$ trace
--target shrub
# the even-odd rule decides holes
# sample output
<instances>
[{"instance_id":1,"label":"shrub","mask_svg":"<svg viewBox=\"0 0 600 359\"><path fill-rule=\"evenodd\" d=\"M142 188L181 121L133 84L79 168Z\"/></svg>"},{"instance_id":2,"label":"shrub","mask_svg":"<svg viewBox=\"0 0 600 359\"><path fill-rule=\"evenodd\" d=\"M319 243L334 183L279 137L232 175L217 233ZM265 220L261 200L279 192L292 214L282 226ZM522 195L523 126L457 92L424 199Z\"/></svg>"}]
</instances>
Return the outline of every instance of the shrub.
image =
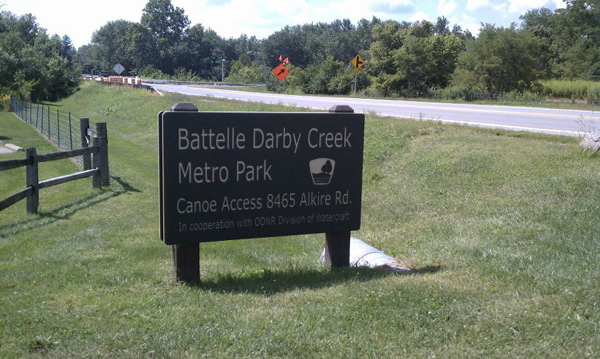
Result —
<instances>
[{"instance_id":1,"label":"shrub","mask_svg":"<svg viewBox=\"0 0 600 359\"><path fill-rule=\"evenodd\" d=\"M471 86L461 85L453 85L441 90L441 98L445 100L456 100L475 101L484 99L488 97L482 90L476 88Z\"/></svg>"},{"instance_id":2,"label":"shrub","mask_svg":"<svg viewBox=\"0 0 600 359\"><path fill-rule=\"evenodd\" d=\"M330 55L321 65L311 65L305 70L300 78L302 89L305 93L314 94L327 94L331 95L342 94L346 94L351 91L353 84L353 76L351 72L346 69L346 67L342 62L334 60Z\"/></svg>"}]
</instances>

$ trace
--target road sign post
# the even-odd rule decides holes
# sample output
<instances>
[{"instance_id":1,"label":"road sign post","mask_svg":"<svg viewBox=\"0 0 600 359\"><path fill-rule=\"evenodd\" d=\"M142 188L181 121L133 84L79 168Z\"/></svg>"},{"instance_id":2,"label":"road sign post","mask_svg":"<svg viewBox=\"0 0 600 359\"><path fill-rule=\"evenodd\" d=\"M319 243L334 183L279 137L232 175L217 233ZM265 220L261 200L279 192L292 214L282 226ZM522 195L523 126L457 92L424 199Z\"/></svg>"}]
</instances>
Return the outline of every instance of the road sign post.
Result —
<instances>
[{"instance_id":1,"label":"road sign post","mask_svg":"<svg viewBox=\"0 0 600 359\"><path fill-rule=\"evenodd\" d=\"M196 284L200 283L199 242L193 243L172 244L172 257L174 273L176 282L183 282L191 284ZM171 111L178 112L198 112L197 108L191 104L183 103L177 103L171 107Z\"/></svg>"},{"instance_id":2,"label":"road sign post","mask_svg":"<svg viewBox=\"0 0 600 359\"><path fill-rule=\"evenodd\" d=\"M222 60L215 61L215 63L220 63L221 65L221 82L224 82L224 65L225 59L220 59Z\"/></svg>"},{"instance_id":3,"label":"road sign post","mask_svg":"<svg viewBox=\"0 0 600 359\"><path fill-rule=\"evenodd\" d=\"M331 232L326 232L325 249L325 263L334 267L348 267L350 264L350 245L351 231L333 231ZM348 114L354 113L354 110L349 106L344 105L342 106L334 106L330 108L329 113Z\"/></svg>"},{"instance_id":4,"label":"road sign post","mask_svg":"<svg viewBox=\"0 0 600 359\"><path fill-rule=\"evenodd\" d=\"M359 55L358 55L352 59L351 62L354 68L353 72L354 74L354 94L358 93L357 92L357 80L358 74L362 73L361 67L365 66L364 65L364 61L363 58Z\"/></svg>"}]
</instances>

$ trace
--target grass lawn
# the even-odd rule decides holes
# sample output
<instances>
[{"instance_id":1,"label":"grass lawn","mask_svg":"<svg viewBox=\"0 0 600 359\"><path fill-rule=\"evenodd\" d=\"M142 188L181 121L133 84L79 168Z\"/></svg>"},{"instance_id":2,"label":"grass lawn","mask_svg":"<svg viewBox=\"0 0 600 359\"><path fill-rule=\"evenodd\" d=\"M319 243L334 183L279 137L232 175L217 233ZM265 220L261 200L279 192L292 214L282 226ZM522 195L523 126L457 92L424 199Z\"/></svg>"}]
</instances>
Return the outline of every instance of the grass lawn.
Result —
<instances>
[{"instance_id":1,"label":"grass lawn","mask_svg":"<svg viewBox=\"0 0 600 359\"><path fill-rule=\"evenodd\" d=\"M174 283L170 248L159 241L158 224L157 114L177 102L192 102L203 111L288 111L292 108L176 95L159 97L142 90L106 87L86 82L78 93L56 105L63 110L108 125L111 187L95 191L89 178L41 191L39 215L28 215L23 201L0 213L0 358L482 358L596 358L600 356L600 245L598 241L600 210L600 158L577 149L577 139L474 129L433 123L366 117L362 229L352 233L417 270L408 275L354 268L330 270L318 262L325 235L313 235L207 243L200 244L202 285L193 287ZM0 113L0 137L23 147L37 146L39 154L56 151L34 131L8 113ZM1 199L25 187L24 168L0 172ZM67 160L40 168L40 180L76 171L78 166ZM0 160L19 158L22 154L0 155Z\"/></svg>"}]
</instances>

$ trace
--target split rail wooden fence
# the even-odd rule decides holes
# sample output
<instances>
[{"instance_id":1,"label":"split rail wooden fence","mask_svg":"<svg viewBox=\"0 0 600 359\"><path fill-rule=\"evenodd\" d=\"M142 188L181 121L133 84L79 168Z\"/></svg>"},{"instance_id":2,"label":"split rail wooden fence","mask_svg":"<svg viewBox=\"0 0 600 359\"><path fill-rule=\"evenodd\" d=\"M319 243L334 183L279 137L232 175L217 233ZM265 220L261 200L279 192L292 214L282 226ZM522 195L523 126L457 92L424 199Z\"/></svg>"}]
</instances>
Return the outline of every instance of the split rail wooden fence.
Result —
<instances>
[{"instance_id":1,"label":"split rail wooden fence","mask_svg":"<svg viewBox=\"0 0 600 359\"><path fill-rule=\"evenodd\" d=\"M22 200L27 198L27 213L37 213L39 205L39 191L45 188L88 177L93 177L93 187L97 188L110 185L109 171L107 130L106 123L96 123L96 129L89 128L89 118L80 118L80 124L81 148L62 152L43 154L37 154L36 148L30 148L26 150L24 159L0 161L0 171L22 167L26 167L26 188L11 196L0 201L0 211L5 209ZM39 163L75 157L82 156L83 170L78 172L41 181L39 179L38 173Z\"/></svg>"}]
</instances>

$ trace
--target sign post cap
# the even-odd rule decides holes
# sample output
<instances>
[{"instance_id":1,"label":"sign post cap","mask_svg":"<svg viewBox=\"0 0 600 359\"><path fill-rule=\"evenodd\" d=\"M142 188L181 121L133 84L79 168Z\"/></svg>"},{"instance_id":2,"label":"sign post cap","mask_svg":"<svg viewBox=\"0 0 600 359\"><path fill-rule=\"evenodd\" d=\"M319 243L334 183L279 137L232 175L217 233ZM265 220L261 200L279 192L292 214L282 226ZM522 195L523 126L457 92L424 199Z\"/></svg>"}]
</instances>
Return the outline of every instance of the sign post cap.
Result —
<instances>
[{"instance_id":1,"label":"sign post cap","mask_svg":"<svg viewBox=\"0 0 600 359\"><path fill-rule=\"evenodd\" d=\"M335 105L331 107L328 112L331 113L354 113L354 110L348 105Z\"/></svg>"},{"instance_id":2,"label":"sign post cap","mask_svg":"<svg viewBox=\"0 0 600 359\"><path fill-rule=\"evenodd\" d=\"M198 109L194 104L190 103L176 103L169 109L172 111L183 112L181 111L190 112L198 112Z\"/></svg>"}]
</instances>

